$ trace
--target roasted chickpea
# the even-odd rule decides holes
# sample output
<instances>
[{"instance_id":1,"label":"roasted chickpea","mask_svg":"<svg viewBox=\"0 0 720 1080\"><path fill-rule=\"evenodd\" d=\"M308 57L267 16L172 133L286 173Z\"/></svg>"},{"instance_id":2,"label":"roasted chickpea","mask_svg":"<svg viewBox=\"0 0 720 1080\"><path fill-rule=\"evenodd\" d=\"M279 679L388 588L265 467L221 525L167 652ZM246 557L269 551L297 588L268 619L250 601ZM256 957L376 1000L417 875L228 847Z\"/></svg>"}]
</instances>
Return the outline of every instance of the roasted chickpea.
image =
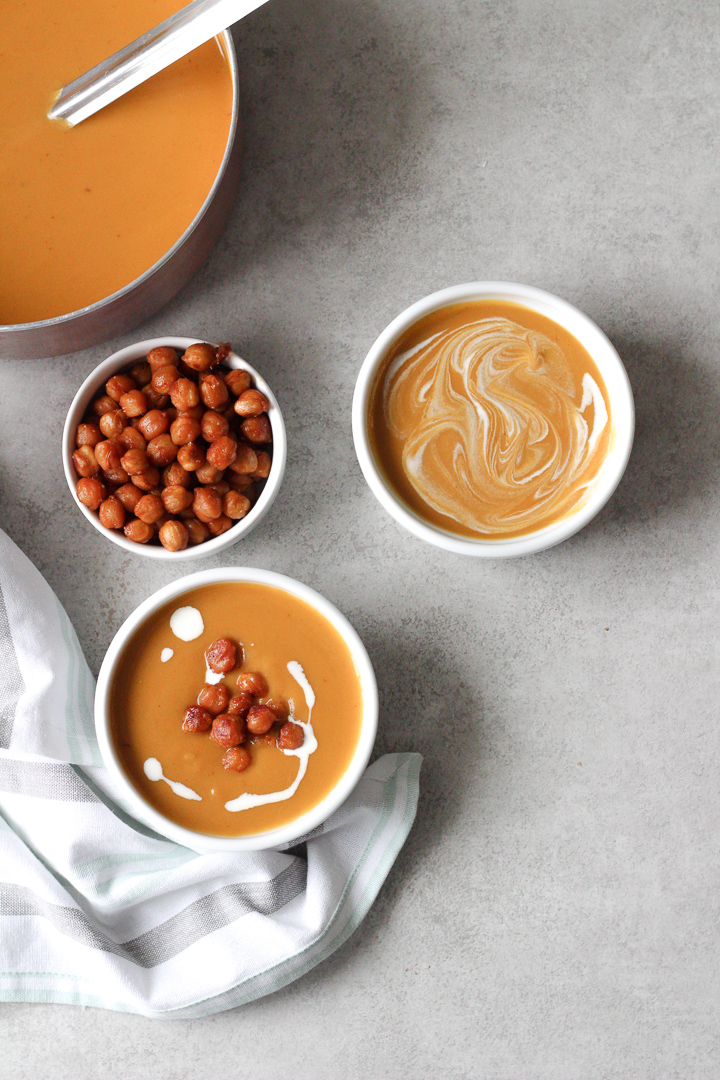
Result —
<instances>
[{"instance_id":1,"label":"roasted chickpea","mask_svg":"<svg viewBox=\"0 0 720 1080\"><path fill-rule=\"evenodd\" d=\"M233 521L223 513L220 516L212 520L207 523L208 528L213 537L216 537L228 531L232 527Z\"/></svg>"},{"instance_id":2,"label":"roasted chickpea","mask_svg":"<svg viewBox=\"0 0 720 1080\"><path fill-rule=\"evenodd\" d=\"M105 492L104 485L96 478L82 477L77 484L76 490L78 498L82 504L92 510L97 510L105 496Z\"/></svg>"},{"instance_id":3,"label":"roasted chickpea","mask_svg":"<svg viewBox=\"0 0 720 1080\"><path fill-rule=\"evenodd\" d=\"M194 490L192 505L195 516L201 521L207 523L221 515L222 511L222 497L210 487L199 487Z\"/></svg>"},{"instance_id":4,"label":"roasted chickpea","mask_svg":"<svg viewBox=\"0 0 720 1080\"><path fill-rule=\"evenodd\" d=\"M231 697L227 707L227 712L233 715L237 715L245 718L249 710L255 702L249 694L240 694Z\"/></svg>"},{"instance_id":5,"label":"roasted chickpea","mask_svg":"<svg viewBox=\"0 0 720 1080\"><path fill-rule=\"evenodd\" d=\"M163 484L167 486L179 486L189 488L192 482L192 475L185 470L176 460L163 470L162 475Z\"/></svg>"},{"instance_id":6,"label":"roasted chickpea","mask_svg":"<svg viewBox=\"0 0 720 1080\"><path fill-rule=\"evenodd\" d=\"M201 433L203 438L209 443L220 437L227 435L229 428L229 421L219 413L212 410L204 411L201 423Z\"/></svg>"},{"instance_id":7,"label":"roasted chickpea","mask_svg":"<svg viewBox=\"0 0 720 1080\"><path fill-rule=\"evenodd\" d=\"M251 757L249 751L243 746L235 746L227 749L223 757L223 769L243 772L251 763Z\"/></svg>"},{"instance_id":8,"label":"roasted chickpea","mask_svg":"<svg viewBox=\"0 0 720 1080\"><path fill-rule=\"evenodd\" d=\"M268 411L269 407L269 401L261 392L256 389L248 389L241 394L234 403L234 410L236 414L242 417L246 417L257 416Z\"/></svg>"},{"instance_id":9,"label":"roasted chickpea","mask_svg":"<svg viewBox=\"0 0 720 1080\"><path fill-rule=\"evenodd\" d=\"M96 458L95 450L89 445L83 445L72 454L72 460L76 471L81 478L94 477L99 474L101 467ZM104 444L100 443L96 445L102 446Z\"/></svg>"},{"instance_id":10,"label":"roasted chickpea","mask_svg":"<svg viewBox=\"0 0 720 1080\"><path fill-rule=\"evenodd\" d=\"M197 440L201 433L201 426L198 420L182 414L173 421L170 428L170 437L173 443L177 446L186 445Z\"/></svg>"},{"instance_id":11,"label":"roasted chickpea","mask_svg":"<svg viewBox=\"0 0 720 1080\"><path fill-rule=\"evenodd\" d=\"M128 374L120 374L112 377L107 381L105 389L108 396L118 403L123 395L137 388L134 381Z\"/></svg>"},{"instance_id":12,"label":"roasted chickpea","mask_svg":"<svg viewBox=\"0 0 720 1080\"><path fill-rule=\"evenodd\" d=\"M228 674L238 664L238 651L234 642L227 638L219 638L208 649L205 654L206 663L208 668L217 674ZM240 650L240 662L242 662L242 650Z\"/></svg>"},{"instance_id":13,"label":"roasted chickpea","mask_svg":"<svg viewBox=\"0 0 720 1080\"><path fill-rule=\"evenodd\" d=\"M228 470L227 478L230 488L245 494L252 502L253 479L248 475L240 475Z\"/></svg>"},{"instance_id":14,"label":"roasted chickpea","mask_svg":"<svg viewBox=\"0 0 720 1080\"><path fill-rule=\"evenodd\" d=\"M162 499L157 495L149 493L142 496L135 505L134 512L137 518L148 524L153 525L163 517L165 510Z\"/></svg>"},{"instance_id":15,"label":"roasted chickpea","mask_svg":"<svg viewBox=\"0 0 720 1080\"><path fill-rule=\"evenodd\" d=\"M121 467L120 465L122 448L117 445L113 439L107 439L95 445L94 454L97 462L104 471Z\"/></svg>"},{"instance_id":16,"label":"roasted chickpea","mask_svg":"<svg viewBox=\"0 0 720 1080\"><path fill-rule=\"evenodd\" d=\"M164 523L160 529L158 535L161 544L168 550L172 552L182 550L188 546L188 533L183 523L179 521L171 520Z\"/></svg>"},{"instance_id":17,"label":"roasted chickpea","mask_svg":"<svg viewBox=\"0 0 720 1080\"><path fill-rule=\"evenodd\" d=\"M291 721L282 724L277 742L278 748L282 750L295 750L304 744L304 730L300 725Z\"/></svg>"},{"instance_id":18,"label":"roasted chickpea","mask_svg":"<svg viewBox=\"0 0 720 1080\"><path fill-rule=\"evenodd\" d=\"M240 369L232 369L224 375L225 382L229 390L235 397L238 397L252 386L251 376L247 371Z\"/></svg>"},{"instance_id":19,"label":"roasted chickpea","mask_svg":"<svg viewBox=\"0 0 720 1080\"><path fill-rule=\"evenodd\" d=\"M142 388L151 382L152 374L152 370L150 364L146 361L140 361L131 368L129 374L134 380L138 387Z\"/></svg>"},{"instance_id":20,"label":"roasted chickpea","mask_svg":"<svg viewBox=\"0 0 720 1080\"><path fill-rule=\"evenodd\" d=\"M129 474L120 466L114 468L110 468L103 471L103 477L108 484L118 486L127 484L130 479Z\"/></svg>"},{"instance_id":21,"label":"roasted chickpea","mask_svg":"<svg viewBox=\"0 0 720 1080\"><path fill-rule=\"evenodd\" d=\"M184 487L178 485L165 487L161 494L161 498L166 511L171 514L178 514L190 507L193 501L192 493Z\"/></svg>"},{"instance_id":22,"label":"roasted chickpea","mask_svg":"<svg viewBox=\"0 0 720 1080\"><path fill-rule=\"evenodd\" d=\"M266 479L270 474L272 463L272 459L266 451L259 451L257 454L257 467L252 474L253 479Z\"/></svg>"},{"instance_id":23,"label":"roasted chickpea","mask_svg":"<svg viewBox=\"0 0 720 1080\"><path fill-rule=\"evenodd\" d=\"M230 695L227 687L223 683L219 683L215 685L206 684L198 695L197 704L206 709L214 716L221 714L226 710Z\"/></svg>"},{"instance_id":24,"label":"roasted chickpea","mask_svg":"<svg viewBox=\"0 0 720 1080\"><path fill-rule=\"evenodd\" d=\"M240 692L256 697L264 697L268 691L268 683L264 676L258 672L245 672L240 674L237 680L237 687Z\"/></svg>"},{"instance_id":25,"label":"roasted chickpea","mask_svg":"<svg viewBox=\"0 0 720 1080\"><path fill-rule=\"evenodd\" d=\"M283 721L289 716L289 707L285 701L278 699L268 699L265 703L266 708L270 709L274 714L278 720Z\"/></svg>"},{"instance_id":26,"label":"roasted chickpea","mask_svg":"<svg viewBox=\"0 0 720 1080\"><path fill-rule=\"evenodd\" d=\"M120 399L120 406L125 415L129 418L133 418L143 415L147 410L147 398L141 389L135 389L123 395Z\"/></svg>"},{"instance_id":27,"label":"roasted chickpea","mask_svg":"<svg viewBox=\"0 0 720 1080\"><path fill-rule=\"evenodd\" d=\"M169 390L172 405L181 412L186 411L198 405L200 401L198 387L196 383L186 378L178 378L172 385Z\"/></svg>"},{"instance_id":28,"label":"roasted chickpea","mask_svg":"<svg viewBox=\"0 0 720 1080\"><path fill-rule=\"evenodd\" d=\"M138 429L128 425L117 438L119 444L123 451L127 452L129 450L135 449L146 450L146 441L143 435Z\"/></svg>"},{"instance_id":29,"label":"roasted chickpea","mask_svg":"<svg viewBox=\"0 0 720 1080\"><path fill-rule=\"evenodd\" d=\"M157 391L150 382L144 389L149 410L157 409L162 410L168 406L170 398L168 394Z\"/></svg>"},{"instance_id":30,"label":"roasted chickpea","mask_svg":"<svg viewBox=\"0 0 720 1080\"><path fill-rule=\"evenodd\" d=\"M251 447L244 443L238 443L236 450L236 455L234 460L229 467L232 472L241 475L249 475L255 472L258 466L258 459L257 452Z\"/></svg>"},{"instance_id":31,"label":"roasted chickpea","mask_svg":"<svg viewBox=\"0 0 720 1080\"><path fill-rule=\"evenodd\" d=\"M218 482L223 478L224 472L206 461L201 467L197 469L195 475L198 481L203 484L213 484Z\"/></svg>"},{"instance_id":32,"label":"roasted chickpea","mask_svg":"<svg viewBox=\"0 0 720 1080\"><path fill-rule=\"evenodd\" d=\"M185 711L182 729L188 732L203 732L208 730L212 727L213 718L210 712L205 709L198 706L189 706Z\"/></svg>"},{"instance_id":33,"label":"roasted chickpea","mask_svg":"<svg viewBox=\"0 0 720 1080\"><path fill-rule=\"evenodd\" d=\"M206 343L196 343L188 347L182 357L183 362L191 369L198 372L204 372L216 364L216 351L214 347Z\"/></svg>"},{"instance_id":34,"label":"roasted chickpea","mask_svg":"<svg viewBox=\"0 0 720 1080\"><path fill-rule=\"evenodd\" d=\"M206 524L193 517L186 520L185 525L188 535L188 541L190 546L196 546L207 541L211 534Z\"/></svg>"},{"instance_id":35,"label":"roasted chickpea","mask_svg":"<svg viewBox=\"0 0 720 1080\"><path fill-rule=\"evenodd\" d=\"M257 444L267 444L272 442L272 430L270 422L267 416L265 414L255 417L249 417L242 421L241 428L243 435L250 443Z\"/></svg>"},{"instance_id":36,"label":"roasted chickpea","mask_svg":"<svg viewBox=\"0 0 720 1080\"><path fill-rule=\"evenodd\" d=\"M114 530L121 529L125 520L125 511L120 501L114 496L110 496L101 503L99 509L99 518L102 525L109 530Z\"/></svg>"},{"instance_id":37,"label":"roasted chickpea","mask_svg":"<svg viewBox=\"0 0 720 1080\"><path fill-rule=\"evenodd\" d=\"M191 443L181 447L177 451L177 459L180 465L188 472L192 472L200 468L205 462L205 455L201 447L196 443Z\"/></svg>"},{"instance_id":38,"label":"roasted chickpea","mask_svg":"<svg viewBox=\"0 0 720 1080\"><path fill-rule=\"evenodd\" d=\"M170 424L170 419L165 411L158 409L154 409L144 414L137 424L137 428L142 434L148 442L169 430Z\"/></svg>"},{"instance_id":39,"label":"roasted chickpea","mask_svg":"<svg viewBox=\"0 0 720 1080\"><path fill-rule=\"evenodd\" d=\"M138 502L144 497L140 489L132 483L125 483L115 491L115 495L128 513L134 513Z\"/></svg>"},{"instance_id":40,"label":"roasted chickpea","mask_svg":"<svg viewBox=\"0 0 720 1080\"><path fill-rule=\"evenodd\" d=\"M153 388L157 393L165 395L169 394L172 386L178 380L179 376L178 368L172 365L168 365L154 370L151 384Z\"/></svg>"},{"instance_id":41,"label":"roasted chickpea","mask_svg":"<svg viewBox=\"0 0 720 1080\"><path fill-rule=\"evenodd\" d=\"M132 476L132 482L144 492L151 492L158 487L160 479L160 475L159 471L156 467L152 466L142 472Z\"/></svg>"},{"instance_id":42,"label":"roasted chickpea","mask_svg":"<svg viewBox=\"0 0 720 1080\"><path fill-rule=\"evenodd\" d=\"M161 367L170 366L177 366L178 358L178 354L176 350L167 346L159 346L150 350L147 356L147 362L153 372Z\"/></svg>"},{"instance_id":43,"label":"roasted chickpea","mask_svg":"<svg viewBox=\"0 0 720 1080\"><path fill-rule=\"evenodd\" d=\"M237 451L237 443L228 435L215 439L207 449L206 456L208 462L220 470L224 470L236 459Z\"/></svg>"},{"instance_id":44,"label":"roasted chickpea","mask_svg":"<svg viewBox=\"0 0 720 1080\"><path fill-rule=\"evenodd\" d=\"M149 466L149 461L147 452L142 449L131 449L125 453L121 459L121 466L131 477L145 472Z\"/></svg>"},{"instance_id":45,"label":"roasted chickpea","mask_svg":"<svg viewBox=\"0 0 720 1080\"><path fill-rule=\"evenodd\" d=\"M225 480L220 480L208 486L212 487L213 490L217 491L220 496L224 497L230 489L229 485Z\"/></svg>"},{"instance_id":46,"label":"roasted chickpea","mask_svg":"<svg viewBox=\"0 0 720 1080\"><path fill-rule=\"evenodd\" d=\"M144 544L149 542L152 538L154 534L154 530L152 526L136 518L134 518L125 524L123 531L126 537L133 542Z\"/></svg>"},{"instance_id":47,"label":"roasted chickpea","mask_svg":"<svg viewBox=\"0 0 720 1080\"><path fill-rule=\"evenodd\" d=\"M268 732L277 719L276 714L264 705L253 705L247 713L246 722L248 731L255 735L262 735Z\"/></svg>"},{"instance_id":48,"label":"roasted chickpea","mask_svg":"<svg viewBox=\"0 0 720 1080\"><path fill-rule=\"evenodd\" d=\"M250 500L242 494L236 491L230 490L223 497L223 513L229 518L233 520L239 520L245 517L251 508Z\"/></svg>"},{"instance_id":49,"label":"roasted chickpea","mask_svg":"<svg viewBox=\"0 0 720 1080\"><path fill-rule=\"evenodd\" d=\"M226 404L229 399L229 392L224 380L217 375L211 372L207 372L200 377L199 390L201 398L205 406L209 409L215 410Z\"/></svg>"},{"instance_id":50,"label":"roasted chickpea","mask_svg":"<svg viewBox=\"0 0 720 1080\"><path fill-rule=\"evenodd\" d=\"M164 467L168 465L177 457L178 449L170 434L164 433L150 440L147 445L147 454L148 458L153 465L160 467Z\"/></svg>"},{"instance_id":51,"label":"roasted chickpea","mask_svg":"<svg viewBox=\"0 0 720 1080\"><path fill-rule=\"evenodd\" d=\"M127 425L127 418L121 409L117 409L103 415L99 421L99 426L102 433L106 438L118 437Z\"/></svg>"},{"instance_id":52,"label":"roasted chickpea","mask_svg":"<svg viewBox=\"0 0 720 1080\"><path fill-rule=\"evenodd\" d=\"M93 401L91 408L95 416L99 417L110 411L117 409L117 402L112 398L107 395L103 395Z\"/></svg>"},{"instance_id":53,"label":"roasted chickpea","mask_svg":"<svg viewBox=\"0 0 720 1080\"><path fill-rule=\"evenodd\" d=\"M98 424L88 422L79 424L76 433L76 447L88 446L93 447L104 438Z\"/></svg>"},{"instance_id":54,"label":"roasted chickpea","mask_svg":"<svg viewBox=\"0 0 720 1080\"><path fill-rule=\"evenodd\" d=\"M222 747L235 747L245 741L246 736L245 723L238 717L225 713L216 716L212 723L211 739Z\"/></svg>"}]
</instances>

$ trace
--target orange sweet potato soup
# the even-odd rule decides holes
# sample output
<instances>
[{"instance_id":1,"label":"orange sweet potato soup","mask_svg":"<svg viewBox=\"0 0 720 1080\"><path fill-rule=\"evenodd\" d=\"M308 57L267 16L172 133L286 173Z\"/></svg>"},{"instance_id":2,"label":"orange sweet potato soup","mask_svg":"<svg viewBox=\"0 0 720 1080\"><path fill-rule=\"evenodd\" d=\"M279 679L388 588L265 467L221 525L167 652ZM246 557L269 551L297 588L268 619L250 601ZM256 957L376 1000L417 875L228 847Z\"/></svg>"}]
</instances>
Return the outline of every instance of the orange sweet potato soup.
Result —
<instances>
[{"instance_id":1,"label":"orange sweet potato soup","mask_svg":"<svg viewBox=\"0 0 720 1080\"><path fill-rule=\"evenodd\" d=\"M212 187L227 144L232 108L232 83L228 60L215 40L209 42L74 128L46 117L58 89L184 6L179 0L12 0L0 6L0 51L3 75L0 85L0 184L2 199L0 238L0 324L36 321L72 312L102 299L134 280L161 258L190 225Z\"/></svg>"}]
</instances>

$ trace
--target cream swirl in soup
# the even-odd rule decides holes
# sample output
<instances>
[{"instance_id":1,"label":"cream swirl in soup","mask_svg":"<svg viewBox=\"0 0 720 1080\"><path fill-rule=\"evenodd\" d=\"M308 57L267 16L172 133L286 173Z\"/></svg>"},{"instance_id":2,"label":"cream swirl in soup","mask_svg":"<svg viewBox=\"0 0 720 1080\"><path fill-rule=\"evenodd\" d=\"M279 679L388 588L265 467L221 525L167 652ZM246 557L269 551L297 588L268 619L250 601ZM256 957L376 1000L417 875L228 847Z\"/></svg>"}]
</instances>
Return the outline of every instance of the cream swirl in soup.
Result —
<instances>
[{"instance_id":1,"label":"cream swirl in soup","mask_svg":"<svg viewBox=\"0 0 720 1080\"><path fill-rule=\"evenodd\" d=\"M481 302L445 308L418 322L398 343L381 371L371 403L370 432L375 456L393 487L422 517L460 535L502 539L531 532L564 518L581 505L606 456L611 434L609 399L600 374L592 358L569 333L547 319L517 305Z\"/></svg>"}]
</instances>

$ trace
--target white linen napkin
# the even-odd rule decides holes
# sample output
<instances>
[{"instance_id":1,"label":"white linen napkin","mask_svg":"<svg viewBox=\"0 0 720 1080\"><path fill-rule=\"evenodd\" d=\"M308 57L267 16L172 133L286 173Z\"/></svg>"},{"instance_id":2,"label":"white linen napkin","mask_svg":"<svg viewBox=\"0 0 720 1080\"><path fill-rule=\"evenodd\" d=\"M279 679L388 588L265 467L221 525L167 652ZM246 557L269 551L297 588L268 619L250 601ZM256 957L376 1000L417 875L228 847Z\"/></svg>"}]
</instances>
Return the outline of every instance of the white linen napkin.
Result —
<instances>
[{"instance_id":1,"label":"white linen napkin","mask_svg":"<svg viewBox=\"0 0 720 1080\"><path fill-rule=\"evenodd\" d=\"M348 801L306 840L306 856L278 851L200 855L163 838L133 820L102 764L95 738L92 714L94 682L69 619L49 586L18 548L0 530L0 1000L72 1003L140 1013L149 1017L194 1018L232 1008L279 989L315 966L346 940L367 913L411 827L416 811L421 757L416 754L389 754L371 764Z\"/></svg>"}]
</instances>

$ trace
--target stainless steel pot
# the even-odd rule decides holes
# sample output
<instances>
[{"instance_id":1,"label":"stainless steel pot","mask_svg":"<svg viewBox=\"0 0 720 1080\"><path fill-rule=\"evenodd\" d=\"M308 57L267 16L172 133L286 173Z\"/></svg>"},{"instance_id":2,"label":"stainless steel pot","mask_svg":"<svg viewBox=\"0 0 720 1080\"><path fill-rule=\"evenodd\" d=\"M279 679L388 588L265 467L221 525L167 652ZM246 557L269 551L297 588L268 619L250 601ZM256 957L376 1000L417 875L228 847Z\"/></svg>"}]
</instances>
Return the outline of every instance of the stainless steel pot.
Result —
<instances>
[{"instance_id":1,"label":"stainless steel pot","mask_svg":"<svg viewBox=\"0 0 720 1080\"><path fill-rule=\"evenodd\" d=\"M188 228L168 252L141 276L109 297L71 313L32 323L0 325L0 357L11 359L41 358L79 351L123 333L152 315L172 298L195 274L206 260L227 222L234 200L239 180L242 140L239 117L237 59L230 32L225 31L220 36L230 65L233 93L232 115L226 149L214 183L202 207Z\"/></svg>"}]
</instances>

